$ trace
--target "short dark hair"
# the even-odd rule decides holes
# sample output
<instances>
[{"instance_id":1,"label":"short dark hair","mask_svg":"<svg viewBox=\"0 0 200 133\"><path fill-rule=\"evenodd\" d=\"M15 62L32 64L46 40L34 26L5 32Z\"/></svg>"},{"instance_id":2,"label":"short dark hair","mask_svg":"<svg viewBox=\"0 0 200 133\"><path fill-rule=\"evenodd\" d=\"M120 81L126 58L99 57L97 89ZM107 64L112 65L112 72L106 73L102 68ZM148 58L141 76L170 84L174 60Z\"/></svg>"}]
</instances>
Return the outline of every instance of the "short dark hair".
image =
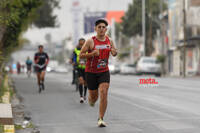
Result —
<instances>
[{"instance_id":1,"label":"short dark hair","mask_svg":"<svg viewBox=\"0 0 200 133\"><path fill-rule=\"evenodd\" d=\"M43 45L39 45L38 48L43 48Z\"/></svg>"},{"instance_id":2,"label":"short dark hair","mask_svg":"<svg viewBox=\"0 0 200 133\"><path fill-rule=\"evenodd\" d=\"M105 19L101 18L101 19L96 20L95 25L96 26L100 24L100 23L104 23L107 27L108 25L108 23Z\"/></svg>"},{"instance_id":3,"label":"short dark hair","mask_svg":"<svg viewBox=\"0 0 200 133\"><path fill-rule=\"evenodd\" d=\"M79 41L85 41L85 39L84 38L80 38Z\"/></svg>"}]
</instances>

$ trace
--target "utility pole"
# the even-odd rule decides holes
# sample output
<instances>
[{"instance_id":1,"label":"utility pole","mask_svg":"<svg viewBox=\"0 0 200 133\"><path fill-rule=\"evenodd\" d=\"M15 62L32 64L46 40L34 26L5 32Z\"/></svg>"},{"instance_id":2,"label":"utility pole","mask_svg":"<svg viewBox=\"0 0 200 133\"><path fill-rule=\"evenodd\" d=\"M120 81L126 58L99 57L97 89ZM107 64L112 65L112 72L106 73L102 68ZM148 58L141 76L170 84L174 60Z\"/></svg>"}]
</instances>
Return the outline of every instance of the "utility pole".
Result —
<instances>
[{"instance_id":1,"label":"utility pole","mask_svg":"<svg viewBox=\"0 0 200 133\"><path fill-rule=\"evenodd\" d=\"M111 20L111 37L113 41L117 48L116 42L116 38L115 31L116 33L115 26L115 20L113 17ZM116 64L116 59L112 57L111 58L111 62L114 64Z\"/></svg>"},{"instance_id":2,"label":"utility pole","mask_svg":"<svg viewBox=\"0 0 200 133\"><path fill-rule=\"evenodd\" d=\"M185 0L183 0L183 24L184 28L183 26L184 34L184 40L183 53L183 77L187 76L186 75L186 35L187 37L186 32L186 13L185 4Z\"/></svg>"},{"instance_id":3,"label":"utility pole","mask_svg":"<svg viewBox=\"0 0 200 133\"><path fill-rule=\"evenodd\" d=\"M116 37L115 32L116 34L115 25L115 19L113 17L111 20L112 25L111 23L111 36L114 43L116 46Z\"/></svg>"},{"instance_id":4,"label":"utility pole","mask_svg":"<svg viewBox=\"0 0 200 133\"><path fill-rule=\"evenodd\" d=\"M75 46L78 42L79 37L80 39L80 27L79 29L80 23L80 17L81 9L80 0L73 0L72 3L72 7L71 11L73 16L72 20L73 22L73 32L74 30L73 35L73 43Z\"/></svg>"},{"instance_id":5,"label":"utility pole","mask_svg":"<svg viewBox=\"0 0 200 133\"><path fill-rule=\"evenodd\" d=\"M165 50L164 46L165 48L164 43L164 35L163 22L163 0L160 0L160 22L161 36L161 41L162 45L161 43L162 47L162 52L163 56L165 52L164 48Z\"/></svg>"},{"instance_id":6,"label":"utility pole","mask_svg":"<svg viewBox=\"0 0 200 133\"><path fill-rule=\"evenodd\" d=\"M143 53L143 56L147 55L146 54L146 50L145 49L146 45L145 47L146 43L146 30L145 17L145 0L142 0L142 27L143 41L143 51L142 49Z\"/></svg>"},{"instance_id":7,"label":"utility pole","mask_svg":"<svg viewBox=\"0 0 200 133\"><path fill-rule=\"evenodd\" d=\"M150 24L149 28L147 42L146 50L147 48L146 53L147 56L151 56L151 54L153 51L152 36L153 32L152 34L153 30L152 32L153 28L152 30L153 23L153 19L152 8L150 8L149 15L149 26Z\"/></svg>"},{"instance_id":8,"label":"utility pole","mask_svg":"<svg viewBox=\"0 0 200 133\"><path fill-rule=\"evenodd\" d=\"M164 20L163 9L163 0L160 0L160 24L161 38L161 52L163 56L167 57L166 54L166 49L164 48L166 48L164 40L165 34L164 24L165 26L164 22L165 24ZM166 57L165 60L162 64L162 74L164 75L165 74L167 69L166 68Z\"/></svg>"},{"instance_id":9,"label":"utility pole","mask_svg":"<svg viewBox=\"0 0 200 133\"><path fill-rule=\"evenodd\" d=\"M133 36L130 40L130 48L131 46L130 51L130 63L133 64L134 62L134 51L133 53L134 47L134 40Z\"/></svg>"}]
</instances>

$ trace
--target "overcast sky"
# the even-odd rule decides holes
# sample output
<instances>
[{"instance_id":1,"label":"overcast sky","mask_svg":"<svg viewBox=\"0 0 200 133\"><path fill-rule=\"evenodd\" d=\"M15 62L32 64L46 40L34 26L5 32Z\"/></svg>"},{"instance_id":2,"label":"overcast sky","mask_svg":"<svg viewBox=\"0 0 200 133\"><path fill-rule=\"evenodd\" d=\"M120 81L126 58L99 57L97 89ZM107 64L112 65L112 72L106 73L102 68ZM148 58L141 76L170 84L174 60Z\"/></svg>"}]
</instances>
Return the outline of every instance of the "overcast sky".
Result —
<instances>
[{"instance_id":1,"label":"overcast sky","mask_svg":"<svg viewBox=\"0 0 200 133\"><path fill-rule=\"evenodd\" d=\"M30 40L33 44L40 43L45 43L45 41L44 37L46 33L50 33L52 35L52 39L54 42L63 40L64 38L68 36L73 35L73 26L72 22L73 18L72 11L72 2L76 0L61 0L60 4L61 8L61 9L55 11L55 14L58 14L58 21L61 27L53 29L49 28L41 29L34 28L30 29L26 32L24 36ZM126 11L128 8L128 4L133 2L131 1L133 0L80 0L81 10L81 14L86 11L105 11L118 10L122 10Z\"/></svg>"}]
</instances>

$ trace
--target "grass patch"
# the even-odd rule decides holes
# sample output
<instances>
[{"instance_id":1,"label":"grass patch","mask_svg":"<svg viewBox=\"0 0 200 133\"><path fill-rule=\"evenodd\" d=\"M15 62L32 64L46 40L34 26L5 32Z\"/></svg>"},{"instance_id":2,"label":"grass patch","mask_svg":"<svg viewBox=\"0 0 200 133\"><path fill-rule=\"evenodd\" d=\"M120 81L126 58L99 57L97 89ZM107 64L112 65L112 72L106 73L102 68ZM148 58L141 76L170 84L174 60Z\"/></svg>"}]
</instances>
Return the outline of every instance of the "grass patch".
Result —
<instances>
[{"instance_id":1,"label":"grass patch","mask_svg":"<svg viewBox=\"0 0 200 133\"><path fill-rule=\"evenodd\" d=\"M4 92L3 94L4 88L4 83L5 79L3 77L2 82L0 80L0 97L3 96Z\"/></svg>"},{"instance_id":2,"label":"grass patch","mask_svg":"<svg viewBox=\"0 0 200 133\"><path fill-rule=\"evenodd\" d=\"M26 127L29 128L34 128L35 127L30 121L30 124Z\"/></svg>"},{"instance_id":3,"label":"grass patch","mask_svg":"<svg viewBox=\"0 0 200 133\"><path fill-rule=\"evenodd\" d=\"M15 125L15 129L18 130L25 129L21 126L23 125ZM27 126L26 128L34 128L35 126L30 122ZM0 131L0 133L1 133L1 132Z\"/></svg>"},{"instance_id":4,"label":"grass patch","mask_svg":"<svg viewBox=\"0 0 200 133\"><path fill-rule=\"evenodd\" d=\"M3 125L0 125L0 133L3 133Z\"/></svg>"},{"instance_id":5,"label":"grass patch","mask_svg":"<svg viewBox=\"0 0 200 133\"><path fill-rule=\"evenodd\" d=\"M11 87L10 87L8 83L4 83L7 82L8 82L9 79L7 79L8 77L8 75L4 75L6 76L2 76L2 81L0 85L0 103L2 103L3 102L2 97L5 93L6 92L8 92L9 90L10 96L11 98L14 94L14 89Z\"/></svg>"},{"instance_id":6,"label":"grass patch","mask_svg":"<svg viewBox=\"0 0 200 133\"><path fill-rule=\"evenodd\" d=\"M15 125L15 129L18 130L23 129L21 125Z\"/></svg>"},{"instance_id":7,"label":"grass patch","mask_svg":"<svg viewBox=\"0 0 200 133\"><path fill-rule=\"evenodd\" d=\"M12 98L14 94L14 89L12 88L11 87L9 91L10 93L10 97Z\"/></svg>"},{"instance_id":8,"label":"grass patch","mask_svg":"<svg viewBox=\"0 0 200 133\"><path fill-rule=\"evenodd\" d=\"M2 103L2 97L7 90L4 85L5 80L5 76L2 80L1 84L0 85L0 103Z\"/></svg>"}]
</instances>

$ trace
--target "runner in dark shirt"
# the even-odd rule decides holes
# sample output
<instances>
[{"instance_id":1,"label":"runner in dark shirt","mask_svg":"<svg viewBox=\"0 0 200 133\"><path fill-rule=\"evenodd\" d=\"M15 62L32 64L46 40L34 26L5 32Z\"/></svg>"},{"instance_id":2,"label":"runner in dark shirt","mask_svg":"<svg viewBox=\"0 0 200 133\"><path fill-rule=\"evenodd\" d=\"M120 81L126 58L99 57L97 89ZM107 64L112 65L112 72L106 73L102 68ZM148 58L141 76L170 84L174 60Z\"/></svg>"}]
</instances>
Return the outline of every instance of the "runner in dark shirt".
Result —
<instances>
[{"instance_id":1,"label":"runner in dark shirt","mask_svg":"<svg viewBox=\"0 0 200 133\"><path fill-rule=\"evenodd\" d=\"M35 66L35 70L37 74L38 83L39 89L39 93L41 93L41 91L45 89L44 85L44 81L46 68L48 64L49 60L48 54L43 51L43 46L41 45L40 44L38 48L39 52L35 53L34 60Z\"/></svg>"}]
</instances>

